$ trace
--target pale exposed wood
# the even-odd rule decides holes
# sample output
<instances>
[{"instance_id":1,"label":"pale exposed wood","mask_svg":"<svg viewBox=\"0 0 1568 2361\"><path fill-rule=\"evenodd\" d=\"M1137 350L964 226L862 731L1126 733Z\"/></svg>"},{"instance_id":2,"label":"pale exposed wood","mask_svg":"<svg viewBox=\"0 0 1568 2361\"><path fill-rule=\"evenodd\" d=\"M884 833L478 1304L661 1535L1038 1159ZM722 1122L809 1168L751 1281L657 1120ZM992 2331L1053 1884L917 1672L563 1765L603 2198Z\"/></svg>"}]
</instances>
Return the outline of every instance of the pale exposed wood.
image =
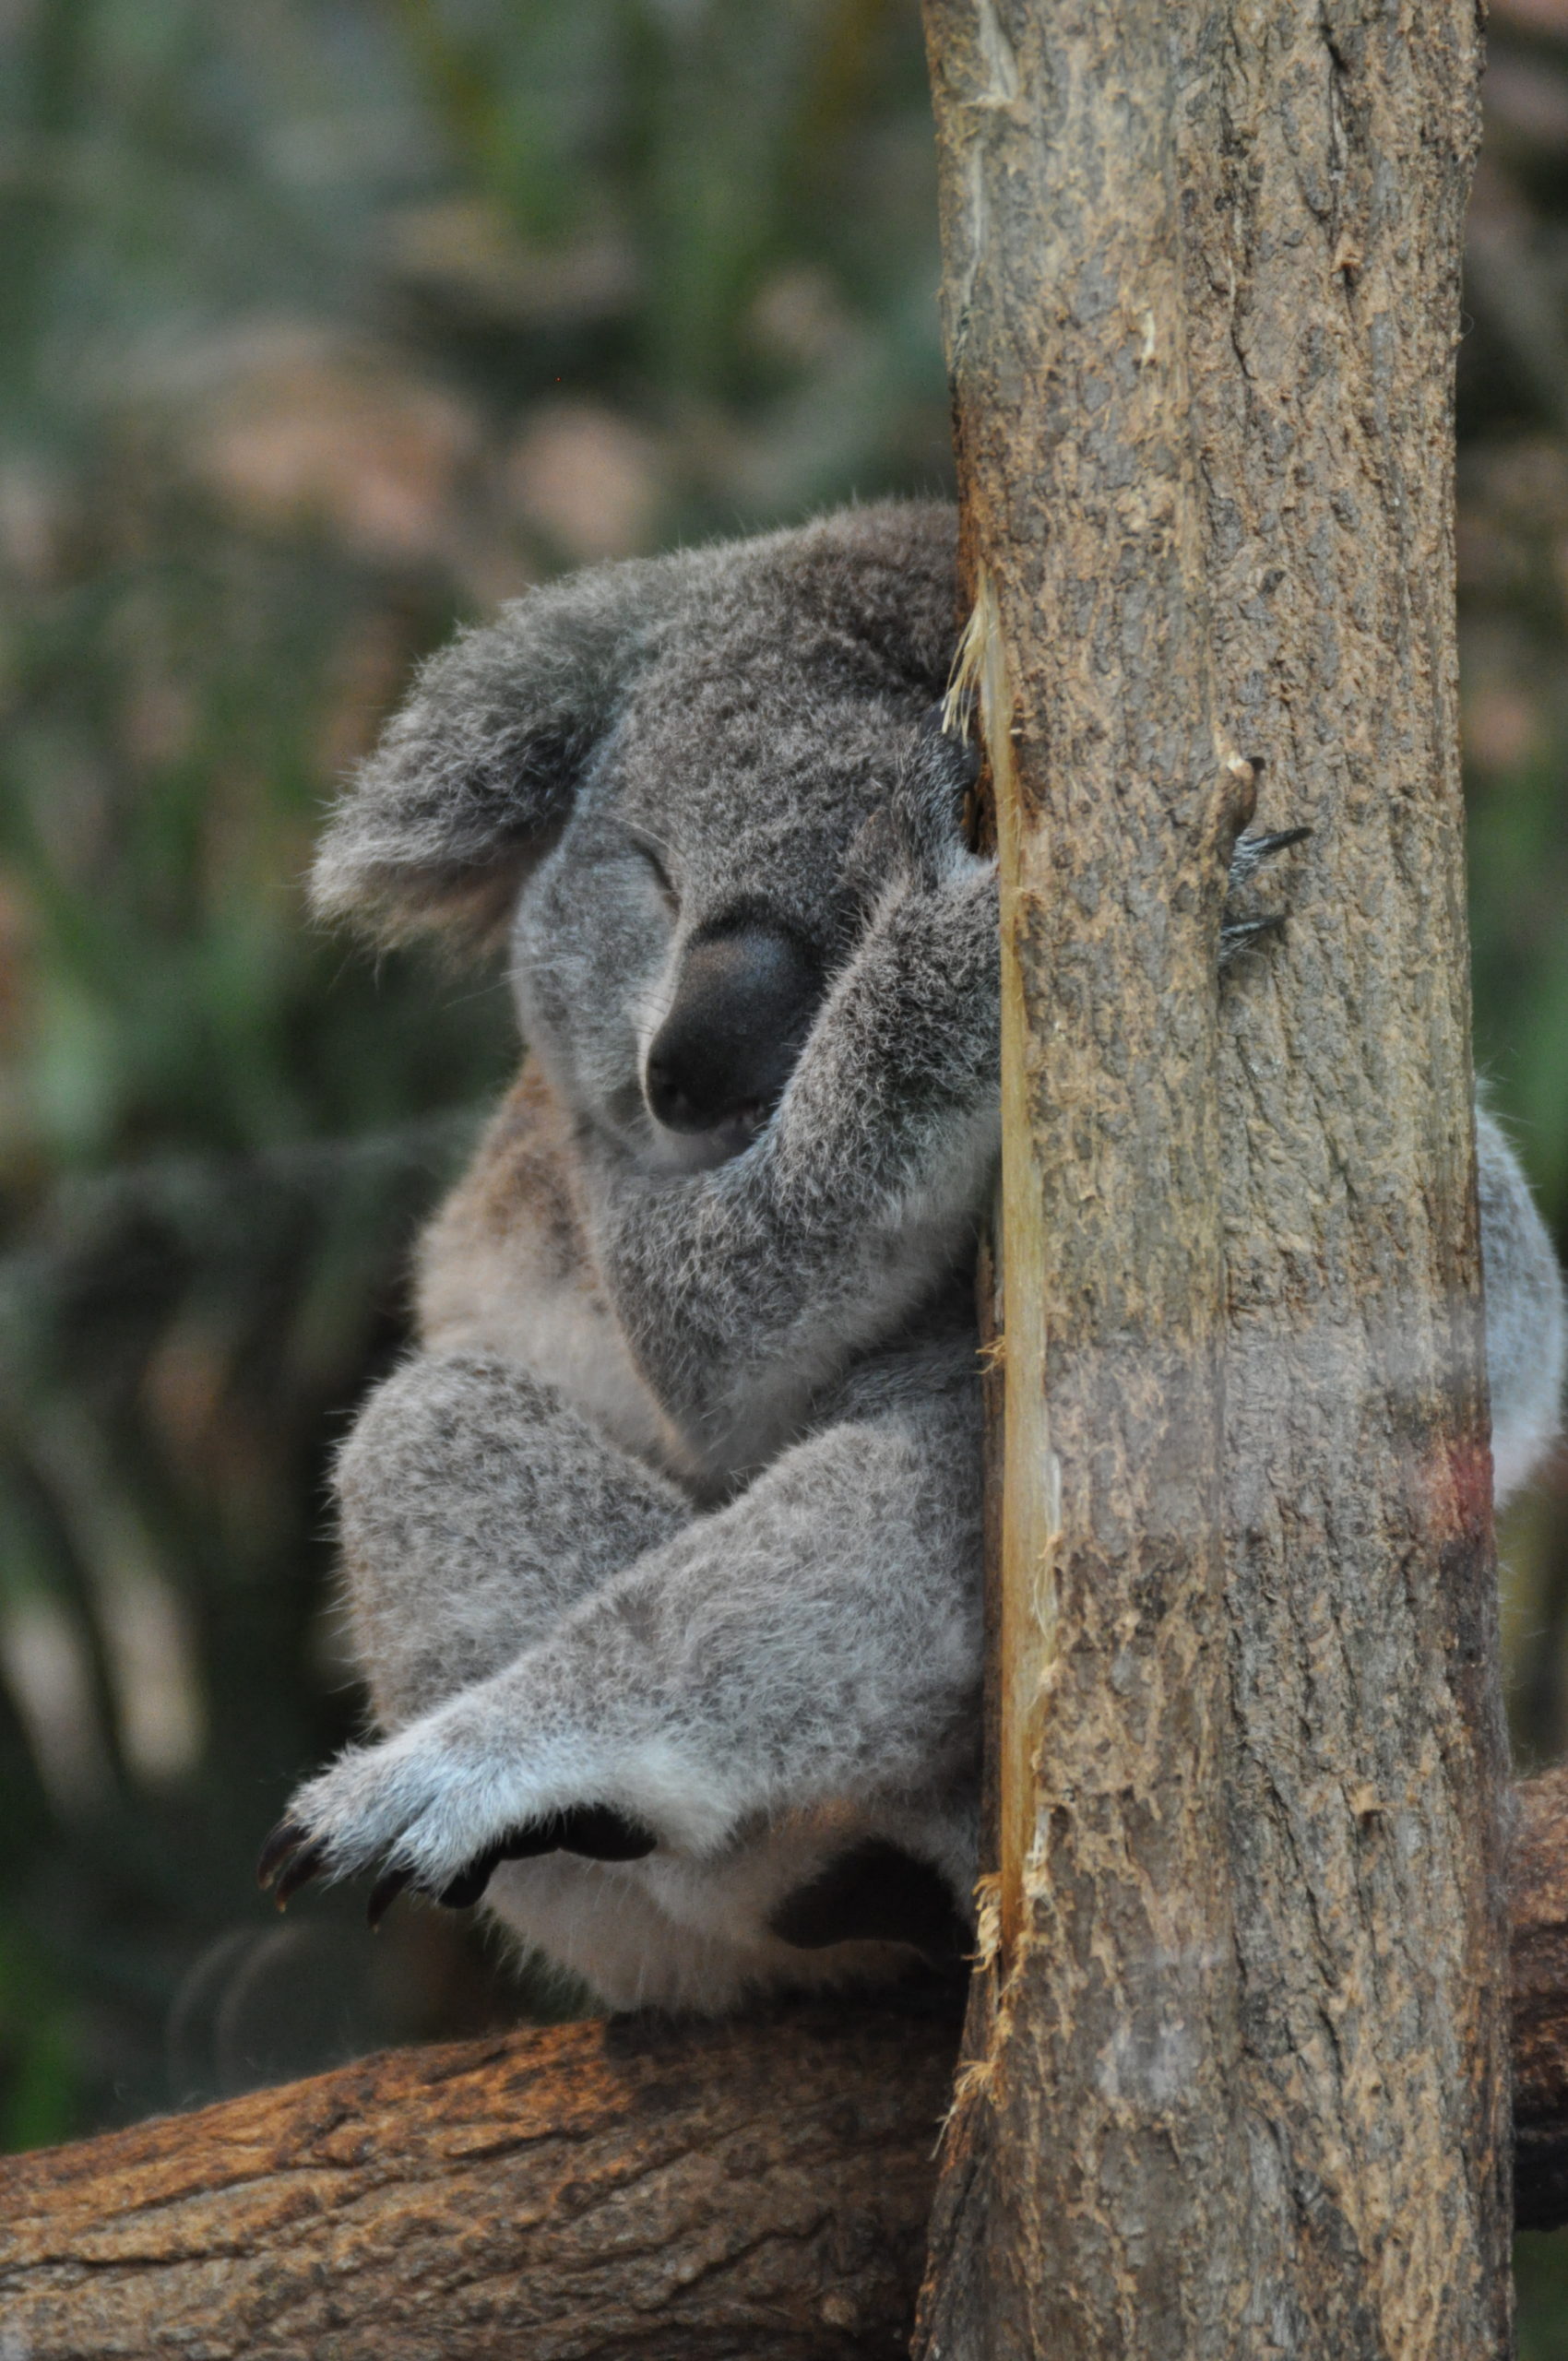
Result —
<instances>
[{"instance_id":1,"label":"pale exposed wood","mask_svg":"<svg viewBox=\"0 0 1568 2361\"><path fill-rule=\"evenodd\" d=\"M1004 861L1005 1418L998 1888L994 1955L976 1986L918 2350L934 2361L1111 2355L1478 2355L1506 2349L1508 2201L1499 1823L1503 1753L1485 1467L1454 682L1451 407L1460 223L1477 128L1478 34L1470 6L1229 0L1176 12L1145 0L926 0L943 184L944 289L969 586ZM1217 997L1212 978L1218 864L1254 754L1267 758L1263 820L1317 830L1277 889L1294 912L1286 938Z\"/></svg>"}]
</instances>

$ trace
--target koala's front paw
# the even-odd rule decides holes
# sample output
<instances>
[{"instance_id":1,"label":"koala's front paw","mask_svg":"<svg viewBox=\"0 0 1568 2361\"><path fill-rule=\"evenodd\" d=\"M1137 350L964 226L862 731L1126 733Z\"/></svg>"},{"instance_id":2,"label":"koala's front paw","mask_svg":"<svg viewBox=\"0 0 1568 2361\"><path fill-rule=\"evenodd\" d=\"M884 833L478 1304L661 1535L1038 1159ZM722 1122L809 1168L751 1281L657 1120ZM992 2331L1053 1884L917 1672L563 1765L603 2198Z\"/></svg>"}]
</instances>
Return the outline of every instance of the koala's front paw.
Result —
<instances>
[{"instance_id":1,"label":"koala's front paw","mask_svg":"<svg viewBox=\"0 0 1568 2361\"><path fill-rule=\"evenodd\" d=\"M972 851L965 831L966 804L979 775L979 755L968 740L943 729L941 706L929 716L911 752L905 759L891 794L889 813L895 842L906 865L924 887L935 887L957 876L991 869L994 864Z\"/></svg>"},{"instance_id":2,"label":"koala's front paw","mask_svg":"<svg viewBox=\"0 0 1568 2361\"><path fill-rule=\"evenodd\" d=\"M333 1766L300 1789L262 1850L257 1872L262 1887L271 1886L280 1905L319 1872L335 1878L380 1869L368 1909L374 1926L400 1892L410 1886L457 1908L477 1902L498 1863L563 1849L604 1861L638 1858L654 1850L657 1836L610 1804L564 1801L560 1784L492 1751L474 1755L457 1719L443 1710L379 1745L347 1751Z\"/></svg>"},{"instance_id":3,"label":"koala's front paw","mask_svg":"<svg viewBox=\"0 0 1568 2361\"><path fill-rule=\"evenodd\" d=\"M1280 831L1250 833L1238 837L1232 848L1220 934L1219 965L1223 970L1244 950L1264 935L1277 931L1284 921L1280 912L1244 916L1240 898L1265 864L1285 849L1305 840L1313 833L1308 825Z\"/></svg>"}]
</instances>

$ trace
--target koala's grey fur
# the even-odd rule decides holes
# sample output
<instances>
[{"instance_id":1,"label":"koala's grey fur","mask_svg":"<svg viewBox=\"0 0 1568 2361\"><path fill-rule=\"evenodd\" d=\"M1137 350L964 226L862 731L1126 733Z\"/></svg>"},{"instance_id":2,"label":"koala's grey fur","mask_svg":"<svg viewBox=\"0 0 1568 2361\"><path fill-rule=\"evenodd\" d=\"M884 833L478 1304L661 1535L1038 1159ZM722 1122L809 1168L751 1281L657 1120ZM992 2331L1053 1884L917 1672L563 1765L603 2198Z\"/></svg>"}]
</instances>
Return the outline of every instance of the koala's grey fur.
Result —
<instances>
[{"instance_id":1,"label":"koala's grey fur","mask_svg":"<svg viewBox=\"0 0 1568 2361\"><path fill-rule=\"evenodd\" d=\"M925 720L946 682L953 646L954 519L940 507L885 506L729 547L602 569L534 593L433 661L329 828L315 873L318 906L396 937L434 926L472 948L508 936L529 1063L421 1253L421 1349L373 1395L339 1459L339 1486L354 1640L385 1732L301 1789L275 1856L300 1876L382 1867L457 1897L517 1831L570 1835L602 1807L656 1847L636 1860L555 1850L496 1866L486 1898L504 1922L616 2005L728 2006L748 1989L882 1973L904 1957L872 1913L811 1931L798 1898L832 1892L837 1863L912 1856L968 1910L973 1872L980 1618L980 1423L970 1270L997 1138L998 934L993 868L967 850L957 821L963 765ZM1561 1282L1541 1225L1505 1144L1483 1114L1479 1133L1498 1489L1513 1488L1555 1433L1562 1358ZM818 993L779 1097L709 1128L668 1129L649 1112L648 1063L694 975L694 945L718 941L761 1007L795 1008L779 941Z\"/></svg>"}]
</instances>

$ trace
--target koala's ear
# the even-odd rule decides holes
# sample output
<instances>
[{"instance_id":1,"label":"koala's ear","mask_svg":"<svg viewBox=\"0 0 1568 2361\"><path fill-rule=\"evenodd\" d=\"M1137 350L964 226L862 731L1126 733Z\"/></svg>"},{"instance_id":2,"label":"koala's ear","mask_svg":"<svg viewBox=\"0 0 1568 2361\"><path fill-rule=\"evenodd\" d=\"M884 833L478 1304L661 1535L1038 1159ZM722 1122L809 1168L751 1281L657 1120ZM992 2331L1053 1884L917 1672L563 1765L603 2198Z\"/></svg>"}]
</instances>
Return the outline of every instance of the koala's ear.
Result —
<instances>
[{"instance_id":1,"label":"koala's ear","mask_svg":"<svg viewBox=\"0 0 1568 2361\"><path fill-rule=\"evenodd\" d=\"M897 501L841 510L776 541L776 563L789 575L797 594L874 670L875 685L911 692L922 704L940 697L947 688L957 636L956 511L947 504Z\"/></svg>"},{"instance_id":2,"label":"koala's ear","mask_svg":"<svg viewBox=\"0 0 1568 2361\"><path fill-rule=\"evenodd\" d=\"M312 907L323 918L350 918L384 943L434 931L461 951L481 953L500 939L524 878L558 835L568 816L586 760L619 708L627 685L659 639L661 623L679 605L690 565L680 557L606 566L536 590L506 608L494 623L469 630L420 668L410 696L330 816L317 850L311 881Z\"/></svg>"}]
</instances>

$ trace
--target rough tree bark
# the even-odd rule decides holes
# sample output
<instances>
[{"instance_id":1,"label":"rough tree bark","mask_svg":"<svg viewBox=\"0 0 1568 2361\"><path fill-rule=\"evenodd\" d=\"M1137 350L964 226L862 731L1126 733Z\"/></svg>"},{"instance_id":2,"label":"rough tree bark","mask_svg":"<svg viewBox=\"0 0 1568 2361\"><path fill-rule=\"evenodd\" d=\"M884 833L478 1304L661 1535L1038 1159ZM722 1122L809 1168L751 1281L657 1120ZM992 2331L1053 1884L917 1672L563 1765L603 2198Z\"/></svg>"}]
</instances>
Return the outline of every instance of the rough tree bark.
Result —
<instances>
[{"instance_id":1,"label":"rough tree bark","mask_svg":"<svg viewBox=\"0 0 1568 2361\"><path fill-rule=\"evenodd\" d=\"M921 2269L936 2124L946 2101L955 2029L950 2009L943 2019L814 2006L732 2027L621 2021L385 2056L333 2074L95 2141L7 2162L0 2175L0 2356L16 2361L842 2361L899 2350Z\"/></svg>"},{"instance_id":2,"label":"rough tree bark","mask_svg":"<svg viewBox=\"0 0 1568 2361\"><path fill-rule=\"evenodd\" d=\"M995 2129L995 2171L974 2175L968 2124L959 2124L923 2344L932 2355L1229 2350L1229 2314L1244 2272L1232 2197L1244 2165L1232 2101L1240 2047L1224 1806L1220 1383L1223 1280L1216 984L1226 856L1249 811L1253 771L1218 728L1194 434L1189 417L1177 148L1178 64L1162 0L1124 0L1112 11L935 4L927 13L944 176L944 289L973 620L965 652L993 785L1004 884L1003 1334L1005 1366L994 1956L981 1980L963 2101Z\"/></svg>"},{"instance_id":3,"label":"rough tree bark","mask_svg":"<svg viewBox=\"0 0 1568 2361\"><path fill-rule=\"evenodd\" d=\"M956 2023L951 2012L893 1997L781 2011L741 2024L696 2027L625 2020L385 2056L292 2086L0 2165L0 2355L4 2361L882 2361L904 2348L921 2272L939 2119L948 2102ZM1568 2221L1568 1771L1521 1787L1512 1884L1518 2222L1544 2229Z\"/></svg>"},{"instance_id":4,"label":"rough tree bark","mask_svg":"<svg viewBox=\"0 0 1568 2361\"><path fill-rule=\"evenodd\" d=\"M1004 858L1005 1508L1002 1556L997 1927L974 2000L917 2349L929 2361L1053 2355L1478 2355L1508 2348L1509 2229L1499 1809L1503 1758L1486 1477L1452 618L1452 390L1461 225L1477 128L1478 30L1471 0L1225 0L1173 11L1155 0L925 0L942 172L946 313L977 682ZM1313 825L1312 848L1277 883L1294 906L1287 938L1217 992L1214 937L1224 850L1245 805L1250 754L1268 760L1267 824Z\"/></svg>"},{"instance_id":5,"label":"rough tree bark","mask_svg":"<svg viewBox=\"0 0 1568 2361\"><path fill-rule=\"evenodd\" d=\"M1517 1787L1509 1877L1515 2215L1518 2228L1550 2228L1568 2223L1568 1768L1560 1768Z\"/></svg>"}]
</instances>

